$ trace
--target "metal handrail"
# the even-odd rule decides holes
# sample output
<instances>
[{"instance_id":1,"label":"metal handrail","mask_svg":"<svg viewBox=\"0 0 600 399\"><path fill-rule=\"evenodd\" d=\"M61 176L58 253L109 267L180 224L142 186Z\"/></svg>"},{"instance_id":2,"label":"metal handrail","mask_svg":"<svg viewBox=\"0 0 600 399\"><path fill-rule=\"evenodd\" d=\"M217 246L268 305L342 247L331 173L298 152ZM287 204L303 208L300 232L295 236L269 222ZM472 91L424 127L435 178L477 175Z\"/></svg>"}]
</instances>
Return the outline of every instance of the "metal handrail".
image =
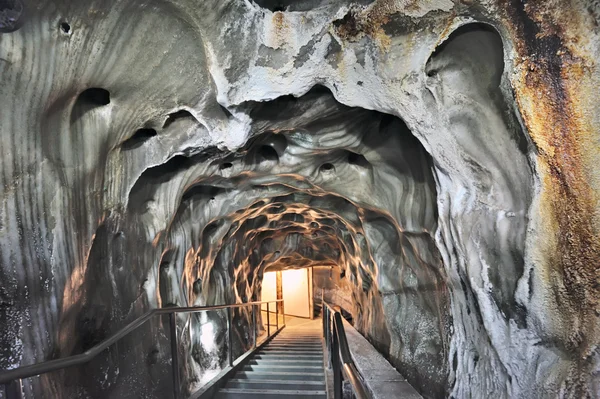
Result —
<instances>
[{"instance_id":1,"label":"metal handrail","mask_svg":"<svg viewBox=\"0 0 600 399\"><path fill-rule=\"evenodd\" d=\"M89 362L102 352L143 325L150 319L158 315L170 314L170 319L172 362L175 396L178 397L179 376L177 370L177 342L175 313L192 313L224 309L228 309L229 352L228 357L230 366L233 362L231 344L231 309L249 306L253 306L254 344L256 346L256 318L254 312L254 306L267 304L267 311L269 304L283 302L283 298L279 300L258 302L251 302L239 304L208 306L184 307L173 307L152 309L125 326L112 336L80 354L58 359L46 361L9 370L0 371L0 385L8 386L12 382L66 368L84 364Z\"/></svg>"},{"instance_id":2,"label":"metal handrail","mask_svg":"<svg viewBox=\"0 0 600 399\"><path fill-rule=\"evenodd\" d=\"M362 378L353 361L347 340L345 330L340 312L324 301L322 302L323 322L323 331L328 351L329 359L329 368L333 369L334 385L334 398L338 399L342 398L342 369L351 385L357 399L371 399L371 395L365 386Z\"/></svg>"}]
</instances>

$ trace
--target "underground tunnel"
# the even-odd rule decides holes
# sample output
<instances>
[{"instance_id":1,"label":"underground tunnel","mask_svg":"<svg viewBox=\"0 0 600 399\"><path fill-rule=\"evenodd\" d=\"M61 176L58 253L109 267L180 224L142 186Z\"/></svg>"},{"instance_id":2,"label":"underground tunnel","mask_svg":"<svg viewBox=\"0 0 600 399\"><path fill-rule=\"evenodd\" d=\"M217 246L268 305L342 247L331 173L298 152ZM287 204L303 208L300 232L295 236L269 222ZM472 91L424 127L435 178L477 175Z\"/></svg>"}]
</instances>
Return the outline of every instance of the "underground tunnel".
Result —
<instances>
[{"instance_id":1,"label":"underground tunnel","mask_svg":"<svg viewBox=\"0 0 600 399\"><path fill-rule=\"evenodd\" d=\"M259 337L281 343L297 323L321 323L327 302L340 311L348 338L365 346L349 345L368 397L479 398L563 398L600 397L600 264L600 204L598 83L598 4L576 0L550 5L539 1L263 0L194 1L190 0L128 1L0 0L0 149L0 398L134 398L195 397L247 355L255 352ZM392 389L384 396L374 366L361 366L358 351L367 347L414 396ZM83 362L15 378L22 368L92 354ZM330 350L325 336L324 395L333 397L327 359L339 354ZM279 388L262 394L267 397L286 397ZM213 310L172 312L193 307L219 307ZM109 341L134 323L136 331ZM243 304L279 300L270 307Z\"/></svg>"}]
</instances>

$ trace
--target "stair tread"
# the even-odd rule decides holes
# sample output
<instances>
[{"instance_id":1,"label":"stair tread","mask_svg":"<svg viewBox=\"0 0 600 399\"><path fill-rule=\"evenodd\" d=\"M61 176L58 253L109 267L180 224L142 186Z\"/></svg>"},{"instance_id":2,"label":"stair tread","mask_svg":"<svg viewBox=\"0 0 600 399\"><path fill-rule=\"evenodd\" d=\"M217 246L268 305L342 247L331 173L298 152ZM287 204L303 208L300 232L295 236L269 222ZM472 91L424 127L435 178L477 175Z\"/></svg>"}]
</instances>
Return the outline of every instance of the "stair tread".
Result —
<instances>
[{"instance_id":1,"label":"stair tread","mask_svg":"<svg viewBox=\"0 0 600 399\"><path fill-rule=\"evenodd\" d=\"M235 374L237 375L240 374L269 375L294 375L317 376L324 376L324 372L317 373L297 371L298 372L286 371L269 371L257 370L253 371L247 370L242 370Z\"/></svg>"},{"instance_id":2,"label":"stair tread","mask_svg":"<svg viewBox=\"0 0 600 399\"><path fill-rule=\"evenodd\" d=\"M300 356L302 355L309 356L313 356L322 355L324 351L305 351L283 350L279 350L273 349L269 350L265 349L260 351L261 354L281 354L296 355Z\"/></svg>"},{"instance_id":3,"label":"stair tread","mask_svg":"<svg viewBox=\"0 0 600 399\"><path fill-rule=\"evenodd\" d=\"M323 351L319 352L317 351L311 352L297 353L293 351L287 351L277 350L265 351L261 350L259 351L258 351L256 356L266 355L273 356L279 354L279 355L292 356L306 356L310 357L321 356L323 355Z\"/></svg>"},{"instance_id":4,"label":"stair tread","mask_svg":"<svg viewBox=\"0 0 600 399\"><path fill-rule=\"evenodd\" d=\"M310 355L318 354L322 354L324 352L322 349L300 350L292 348L287 349L279 348L270 348L266 347L258 350L257 352L286 352L293 355L301 355L302 353L306 353Z\"/></svg>"},{"instance_id":5,"label":"stair tread","mask_svg":"<svg viewBox=\"0 0 600 399\"><path fill-rule=\"evenodd\" d=\"M275 359L277 358L269 359L271 358L265 359L264 358L258 359L252 358L249 362L255 362L258 364L272 364L274 367L278 364L284 364L284 365L289 363L293 364L299 362L310 364L316 364L321 365L323 360L317 359Z\"/></svg>"},{"instance_id":6,"label":"stair tread","mask_svg":"<svg viewBox=\"0 0 600 399\"><path fill-rule=\"evenodd\" d=\"M299 380L274 380L264 379L258 380L238 379L234 378L228 381L228 383L237 383L260 384L283 384L287 385L287 384L291 385L295 384L318 385L323 385L324 382L315 381Z\"/></svg>"},{"instance_id":7,"label":"stair tread","mask_svg":"<svg viewBox=\"0 0 600 399\"><path fill-rule=\"evenodd\" d=\"M226 382L218 391L215 397L219 399L252 399L279 398L294 399L312 398L327 399L325 371L323 364L324 354L322 336L319 328L308 331L295 332L288 330L278 335L254 352Z\"/></svg>"},{"instance_id":8,"label":"stair tread","mask_svg":"<svg viewBox=\"0 0 600 399\"><path fill-rule=\"evenodd\" d=\"M303 359L307 360L314 359L320 359L324 357L322 353L317 354L317 353L309 355L299 355L287 352L274 352L266 353L264 352L257 355L257 357L266 358L278 357L282 359Z\"/></svg>"},{"instance_id":9,"label":"stair tread","mask_svg":"<svg viewBox=\"0 0 600 399\"><path fill-rule=\"evenodd\" d=\"M272 346L268 345L263 348L260 349L263 350L277 350L284 351L291 350L296 351L317 352L323 352L323 348L319 347L311 348L300 348L296 346L289 346L284 348L282 347Z\"/></svg>"},{"instance_id":10,"label":"stair tread","mask_svg":"<svg viewBox=\"0 0 600 399\"><path fill-rule=\"evenodd\" d=\"M309 350L293 348L271 348L267 347L262 350L263 351L275 352L277 351L282 352L303 353L323 353L322 349L313 349Z\"/></svg>"},{"instance_id":11,"label":"stair tread","mask_svg":"<svg viewBox=\"0 0 600 399\"><path fill-rule=\"evenodd\" d=\"M278 365L275 367L272 365L247 365L243 367L243 371L267 371L271 370L290 371L305 370L309 372L314 372L312 371L324 369L322 365L316 366L312 365L308 366L304 365Z\"/></svg>"},{"instance_id":12,"label":"stair tread","mask_svg":"<svg viewBox=\"0 0 600 399\"><path fill-rule=\"evenodd\" d=\"M322 395L326 394L326 391L318 390L280 390L258 389L248 389L226 388L221 388L218 392L231 393L245 393L268 394L284 394L282 395L290 394L313 395Z\"/></svg>"},{"instance_id":13,"label":"stair tread","mask_svg":"<svg viewBox=\"0 0 600 399\"><path fill-rule=\"evenodd\" d=\"M323 353L306 354L302 355L288 352L262 352L259 356L281 357L283 359L315 360L323 358Z\"/></svg>"},{"instance_id":14,"label":"stair tread","mask_svg":"<svg viewBox=\"0 0 600 399\"><path fill-rule=\"evenodd\" d=\"M309 339L311 340L305 339L300 340L296 339L280 339L276 338L271 341L272 342L292 343L311 344L309 345L316 344L320 344L320 339Z\"/></svg>"}]
</instances>

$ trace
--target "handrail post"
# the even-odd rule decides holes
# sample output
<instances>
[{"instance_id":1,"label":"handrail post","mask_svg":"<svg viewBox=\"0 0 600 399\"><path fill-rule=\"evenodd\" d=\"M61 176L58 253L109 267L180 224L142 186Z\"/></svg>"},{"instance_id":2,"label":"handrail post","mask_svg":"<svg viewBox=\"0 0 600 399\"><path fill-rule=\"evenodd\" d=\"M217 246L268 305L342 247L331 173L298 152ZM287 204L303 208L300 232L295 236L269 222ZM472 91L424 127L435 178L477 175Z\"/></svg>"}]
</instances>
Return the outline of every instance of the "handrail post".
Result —
<instances>
[{"instance_id":1,"label":"handrail post","mask_svg":"<svg viewBox=\"0 0 600 399\"><path fill-rule=\"evenodd\" d=\"M23 397L22 384L22 379L17 379L19 380L14 380L8 383L4 384L5 396L8 399L22 399Z\"/></svg>"},{"instance_id":2,"label":"handrail post","mask_svg":"<svg viewBox=\"0 0 600 399\"><path fill-rule=\"evenodd\" d=\"M270 337L270 317L269 306L269 302L267 302L267 333L268 333L267 337Z\"/></svg>"},{"instance_id":3,"label":"handrail post","mask_svg":"<svg viewBox=\"0 0 600 399\"><path fill-rule=\"evenodd\" d=\"M179 376L178 361L178 352L177 335L176 316L176 312L169 313L170 324L170 328L172 367L173 393L174 399L179 399L180 380Z\"/></svg>"},{"instance_id":4,"label":"handrail post","mask_svg":"<svg viewBox=\"0 0 600 399\"><path fill-rule=\"evenodd\" d=\"M333 335L332 333L333 343L331 353L332 366L333 370L334 388L334 399L342 399L342 375L340 357L339 344L337 327L334 322L333 329Z\"/></svg>"},{"instance_id":5,"label":"handrail post","mask_svg":"<svg viewBox=\"0 0 600 399\"><path fill-rule=\"evenodd\" d=\"M326 329L326 310L324 305L322 305L322 324L323 336L325 340L327 340Z\"/></svg>"},{"instance_id":6,"label":"handrail post","mask_svg":"<svg viewBox=\"0 0 600 399\"><path fill-rule=\"evenodd\" d=\"M276 332L279 328L278 317L278 310L279 306L278 302L275 302L276 313L275 317L276 315Z\"/></svg>"},{"instance_id":7,"label":"handrail post","mask_svg":"<svg viewBox=\"0 0 600 399\"><path fill-rule=\"evenodd\" d=\"M232 337L232 311L230 307L228 307L227 310L227 318L228 340L228 362L230 367L233 366L233 358Z\"/></svg>"},{"instance_id":8,"label":"handrail post","mask_svg":"<svg viewBox=\"0 0 600 399\"><path fill-rule=\"evenodd\" d=\"M255 310L254 323L255 345L258 337L258 317L262 318L262 305L266 303L267 307L268 332L270 337L270 330L269 303L256 301L242 304L205 306L153 308L123 327L110 337L97 344L83 353L53 360L49 360L9 370L0 370L0 389L6 392L5 396L11 399L17 395L23 396L22 390L22 379L81 365L88 363L105 350L142 326L154 316L160 316L163 323L162 316L169 314L170 343L171 349L173 392L177 399L181 394L181 381L178 358L177 313L198 312L238 308L249 306L258 306L258 310ZM285 327L285 316L282 299L282 305L283 327Z\"/></svg>"},{"instance_id":9,"label":"handrail post","mask_svg":"<svg viewBox=\"0 0 600 399\"><path fill-rule=\"evenodd\" d=\"M325 313L325 327L326 347L328 355L328 368L331 369L332 367L332 360L333 354L332 356L331 341L332 338L331 333L331 320L329 310L329 308L326 308Z\"/></svg>"},{"instance_id":10,"label":"handrail post","mask_svg":"<svg viewBox=\"0 0 600 399\"><path fill-rule=\"evenodd\" d=\"M285 314L285 304L283 299L281 303L282 311L282 315L283 327L287 326L286 325Z\"/></svg>"},{"instance_id":11,"label":"handrail post","mask_svg":"<svg viewBox=\"0 0 600 399\"><path fill-rule=\"evenodd\" d=\"M257 325L256 310L256 306L254 305L252 305L252 316L253 336L253 343L254 341L253 347L256 348L257 346Z\"/></svg>"}]
</instances>

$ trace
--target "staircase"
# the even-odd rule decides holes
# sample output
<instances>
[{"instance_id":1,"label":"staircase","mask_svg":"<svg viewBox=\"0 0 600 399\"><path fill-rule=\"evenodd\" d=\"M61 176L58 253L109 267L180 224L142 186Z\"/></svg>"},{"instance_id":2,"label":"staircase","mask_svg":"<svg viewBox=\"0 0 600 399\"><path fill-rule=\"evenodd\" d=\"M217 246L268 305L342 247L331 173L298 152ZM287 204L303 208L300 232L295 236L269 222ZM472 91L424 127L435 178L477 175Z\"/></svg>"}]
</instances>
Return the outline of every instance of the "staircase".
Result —
<instances>
[{"instance_id":1,"label":"staircase","mask_svg":"<svg viewBox=\"0 0 600 399\"><path fill-rule=\"evenodd\" d=\"M219 399L226 399L283 398L287 399L300 398L327 398L323 362L322 333L319 321L305 321L297 326L288 326L267 344L257 351L241 369L220 389L215 397Z\"/></svg>"}]
</instances>

